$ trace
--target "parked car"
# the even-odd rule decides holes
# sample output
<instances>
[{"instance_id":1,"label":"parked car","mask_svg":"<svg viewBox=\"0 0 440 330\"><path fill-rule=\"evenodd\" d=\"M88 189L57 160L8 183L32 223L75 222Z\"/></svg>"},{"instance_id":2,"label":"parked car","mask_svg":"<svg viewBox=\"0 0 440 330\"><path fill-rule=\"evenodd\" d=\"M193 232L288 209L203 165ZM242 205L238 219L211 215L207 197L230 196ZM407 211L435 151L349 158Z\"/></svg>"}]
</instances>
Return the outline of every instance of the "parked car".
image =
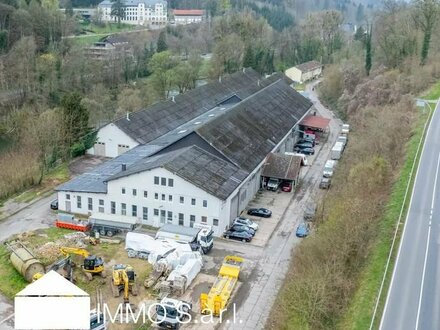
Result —
<instances>
[{"instance_id":1,"label":"parked car","mask_svg":"<svg viewBox=\"0 0 440 330\"><path fill-rule=\"evenodd\" d=\"M300 139L297 143L297 144L310 143L313 145L311 146L315 146L315 140L310 138L304 138Z\"/></svg>"},{"instance_id":2,"label":"parked car","mask_svg":"<svg viewBox=\"0 0 440 330\"><path fill-rule=\"evenodd\" d=\"M249 210L248 208L247 214L257 216L264 217L268 218L271 217L272 213L269 209L263 208L250 208Z\"/></svg>"},{"instance_id":3,"label":"parked car","mask_svg":"<svg viewBox=\"0 0 440 330\"><path fill-rule=\"evenodd\" d=\"M313 217L314 219L316 213L317 207L316 203L312 202L308 202L310 203L307 203L305 208L304 215L304 219L307 220L313 220Z\"/></svg>"},{"instance_id":4,"label":"parked car","mask_svg":"<svg viewBox=\"0 0 440 330\"><path fill-rule=\"evenodd\" d=\"M300 149L313 148L313 143L308 142L304 142L302 143L298 143L294 145L295 149L298 148Z\"/></svg>"},{"instance_id":5,"label":"parked car","mask_svg":"<svg viewBox=\"0 0 440 330\"><path fill-rule=\"evenodd\" d=\"M233 231L227 230L223 235L224 238L231 239L240 240L244 242L249 242L251 241L253 236L247 232L245 231Z\"/></svg>"},{"instance_id":6,"label":"parked car","mask_svg":"<svg viewBox=\"0 0 440 330\"><path fill-rule=\"evenodd\" d=\"M300 238L303 238L308 236L310 232L310 228L309 224L303 222L298 225L296 232L296 236Z\"/></svg>"},{"instance_id":7,"label":"parked car","mask_svg":"<svg viewBox=\"0 0 440 330\"><path fill-rule=\"evenodd\" d=\"M313 155L315 151L314 150L313 148L305 148L303 149L299 148L295 148L294 150L299 153L307 155Z\"/></svg>"},{"instance_id":8,"label":"parked car","mask_svg":"<svg viewBox=\"0 0 440 330\"><path fill-rule=\"evenodd\" d=\"M291 192L292 190L292 182L289 182L285 181L283 182L281 187L282 191L287 192Z\"/></svg>"},{"instance_id":9,"label":"parked car","mask_svg":"<svg viewBox=\"0 0 440 330\"><path fill-rule=\"evenodd\" d=\"M329 178L323 177L321 180L320 185L319 183L319 188L322 189L329 189L331 184L331 179Z\"/></svg>"},{"instance_id":10,"label":"parked car","mask_svg":"<svg viewBox=\"0 0 440 330\"><path fill-rule=\"evenodd\" d=\"M234 224L228 229L231 231L244 231L249 233L250 235L254 236L256 231L248 226L239 224Z\"/></svg>"},{"instance_id":11,"label":"parked car","mask_svg":"<svg viewBox=\"0 0 440 330\"><path fill-rule=\"evenodd\" d=\"M271 178L268 180L267 187L268 190L277 191L280 185L281 181L281 180L275 178Z\"/></svg>"},{"instance_id":12,"label":"parked car","mask_svg":"<svg viewBox=\"0 0 440 330\"><path fill-rule=\"evenodd\" d=\"M256 231L257 231L259 227L257 223L247 218L241 217L237 217L234 221L233 225L234 224L243 225L247 226Z\"/></svg>"},{"instance_id":13,"label":"parked car","mask_svg":"<svg viewBox=\"0 0 440 330\"><path fill-rule=\"evenodd\" d=\"M53 210L58 210L58 199L54 199L56 200L52 200L50 204L50 208Z\"/></svg>"}]
</instances>

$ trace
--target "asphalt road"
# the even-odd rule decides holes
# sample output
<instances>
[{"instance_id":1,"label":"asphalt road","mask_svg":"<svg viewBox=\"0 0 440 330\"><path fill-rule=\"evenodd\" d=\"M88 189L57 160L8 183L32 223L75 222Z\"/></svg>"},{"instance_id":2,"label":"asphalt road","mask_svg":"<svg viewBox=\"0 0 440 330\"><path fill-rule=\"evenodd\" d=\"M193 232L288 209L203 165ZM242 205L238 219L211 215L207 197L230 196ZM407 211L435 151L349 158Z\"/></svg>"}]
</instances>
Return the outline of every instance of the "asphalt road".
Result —
<instances>
[{"instance_id":1,"label":"asphalt road","mask_svg":"<svg viewBox=\"0 0 440 330\"><path fill-rule=\"evenodd\" d=\"M397 329L404 330L436 330L440 329L440 195L439 191L440 151L440 116L438 103L428 130L418 169L408 212L387 298L380 326L380 330L393 330Z\"/></svg>"}]
</instances>

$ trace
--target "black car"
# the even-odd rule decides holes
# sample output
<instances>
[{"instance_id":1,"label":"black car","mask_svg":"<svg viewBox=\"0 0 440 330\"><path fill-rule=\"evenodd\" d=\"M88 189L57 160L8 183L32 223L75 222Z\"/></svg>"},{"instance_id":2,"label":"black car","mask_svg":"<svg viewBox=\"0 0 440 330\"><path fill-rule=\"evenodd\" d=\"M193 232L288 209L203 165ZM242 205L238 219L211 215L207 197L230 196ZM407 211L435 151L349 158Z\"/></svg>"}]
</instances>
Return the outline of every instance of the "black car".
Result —
<instances>
[{"instance_id":1,"label":"black car","mask_svg":"<svg viewBox=\"0 0 440 330\"><path fill-rule=\"evenodd\" d=\"M300 149L313 148L313 144L309 142L302 142L304 143L299 143L295 144L295 149L298 148Z\"/></svg>"},{"instance_id":2,"label":"black car","mask_svg":"<svg viewBox=\"0 0 440 330\"><path fill-rule=\"evenodd\" d=\"M300 149L302 148L295 148L294 151L295 151L302 154L309 155L313 155L315 151L314 150L313 148L306 148Z\"/></svg>"},{"instance_id":3,"label":"black car","mask_svg":"<svg viewBox=\"0 0 440 330\"><path fill-rule=\"evenodd\" d=\"M231 231L244 231L249 233L250 235L254 236L256 231L248 226L239 224L234 224L228 229Z\"/></svg>"},{"instance_id":4,"label":"black car","mask_svg":"<svg viewBox=\"0 0 440 330\"><path fill-rule=\"evenodd\" d=\"M243 241L244 242L249 242L251 241L253 236L247 232L245 231L233 231L227 230L223 235L224 238L239 240Z\"/></svg>"},{"instance_id":5,"label":"black car","mask_svg":"<svg viewBox=\"0 0 440 330\"><path fill-rule=\"evenodd\" d=\"M271 217L272 213L271 211L265 208L250 208L247 212L247 214L261 217L265 217L267 218Z\"/></svg>"},{"instance_id":6,"label":"black car","mask_svg":"<svg viewBox=\"0 0 440 330\"><path fill-rule=\"evenodd\" d=\"M297 143L298 144L311 143L314 148L315 144L315 140L314 139L306 138L302 138L304 139L300 139Z\"/></svg>"},{"instance_id":7,"label":"black car","mask_svg":"<svg viewBox=\"0 0 440 330\"><path fill-rule=\"evenodd\" d=\"M52 201L51 200L50 207L53 211L54 210L58 210L58 200L56 199Z\"/></svg>"}]
</instances>

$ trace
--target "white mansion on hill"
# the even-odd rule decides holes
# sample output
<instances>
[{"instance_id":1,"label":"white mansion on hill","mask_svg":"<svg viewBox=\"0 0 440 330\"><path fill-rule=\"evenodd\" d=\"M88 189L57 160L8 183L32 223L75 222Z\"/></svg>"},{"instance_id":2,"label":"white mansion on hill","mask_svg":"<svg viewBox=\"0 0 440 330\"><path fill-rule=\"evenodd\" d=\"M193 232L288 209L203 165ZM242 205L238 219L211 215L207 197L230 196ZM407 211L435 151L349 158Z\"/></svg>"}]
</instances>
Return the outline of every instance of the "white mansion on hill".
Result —
<instances>
[{"instance_id":1,"label":"white mansion on hill","mask_svg":"<svg viewBox=\"0 0 440 330\"><path fill-rule=\"evenodd\" d=\"M167 21L167 2L163 0L125 0L125 17L120 21L124 23L135 25L150 25L157 26L166 25ZM98 6L98 10L102 11L102 20L109 22L117 22L117 17L111 15L112 2L109 0L103 0Z\"/></svg>"}]
</instances>

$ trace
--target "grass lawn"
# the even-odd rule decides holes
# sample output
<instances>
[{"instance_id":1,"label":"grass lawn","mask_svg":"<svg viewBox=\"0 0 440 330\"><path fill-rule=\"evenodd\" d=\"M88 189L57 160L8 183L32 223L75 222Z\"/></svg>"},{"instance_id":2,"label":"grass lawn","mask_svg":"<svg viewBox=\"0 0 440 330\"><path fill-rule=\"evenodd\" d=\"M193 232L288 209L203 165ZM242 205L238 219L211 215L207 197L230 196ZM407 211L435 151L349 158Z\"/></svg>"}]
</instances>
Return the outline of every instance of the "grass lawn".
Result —
<instances>
[{"instance_id":1,"label":"grass lawn","mask_svg":"<svg viewBox=\"0 0 440 330\"><path fill-rule=\"evenodd\" d=\"M112 33L128 31L133 30L137 27L136 26L128 24L123 24L122 22L119 26L117 23L106 23L101 26L93 24L94 23L83 23L82 25L81 23L81 28L87 32L98 34L108 34Z\"/></svg>"},{"instance_id":2,"label":"grass lawn","mask_svg":"<svg viewBox=\"0 0 440 330\"><path fill-rule=\"evenodd\" d=\"M424 128L425 121L433 114L426 112L421 114L417 123L414 129L413 134L407 146L407 154L405 163L401 169L399 179L394 185L392 194L387 206L385 214L378 231L378 236L376 245L374 246L361 278L359 286L346 314L341 319L339 328L344 329L368 329L372 318L374 307L376 303L377 295L383 278L384 270L389 254L392 239L394 234L396 222L399 217L408 182L415 157L417 157L416 162L403 212L401 222L405 221L406 215L415 178L415 173L419 162L421 151L421 147L417 155L417 148L420 140L425 133ZM403 223L400 227L393 251L393 256L389 266L373 328L377 328L379 324L387 294L396 255L399 246L400 238L403 228ZM429 99L434 98L438 92L440 96L440 84L438 84L427 94Z\"/></svg>"},{"instance_id":3,"label":"grass lawn","mask_svg":"<svg viewBox=\"0 0 440 330\"><path fill-rule=\"evenodd\" d=\"M440 82L439 82L435 84L427 93L422 96L424 99L431 100L435 100L440 98Z\"/></svg>"},{"instance_id":4,"label":"grass lawn","mask_svg":"<svg viewBox=\"0 0 440 330\"><path fill-rule=\"evenodd\" d=\"M297 91L305 91L305 84L303 83L299 83L295 85L294 88Z\"/></svg>"},{"instance_id":5,"label":"grass lawn","mask_svg":"<svg viewBox=\"0 0 440 330\"><path fill-rule=\"evenodd\" d=\"M94 35L96 34L92 34L90 35L82 35L72 38L75 44L82 46L90 45L94 44L94 43L102 40L106 35L107 34Z\"/></svg>"}]
</instances>

